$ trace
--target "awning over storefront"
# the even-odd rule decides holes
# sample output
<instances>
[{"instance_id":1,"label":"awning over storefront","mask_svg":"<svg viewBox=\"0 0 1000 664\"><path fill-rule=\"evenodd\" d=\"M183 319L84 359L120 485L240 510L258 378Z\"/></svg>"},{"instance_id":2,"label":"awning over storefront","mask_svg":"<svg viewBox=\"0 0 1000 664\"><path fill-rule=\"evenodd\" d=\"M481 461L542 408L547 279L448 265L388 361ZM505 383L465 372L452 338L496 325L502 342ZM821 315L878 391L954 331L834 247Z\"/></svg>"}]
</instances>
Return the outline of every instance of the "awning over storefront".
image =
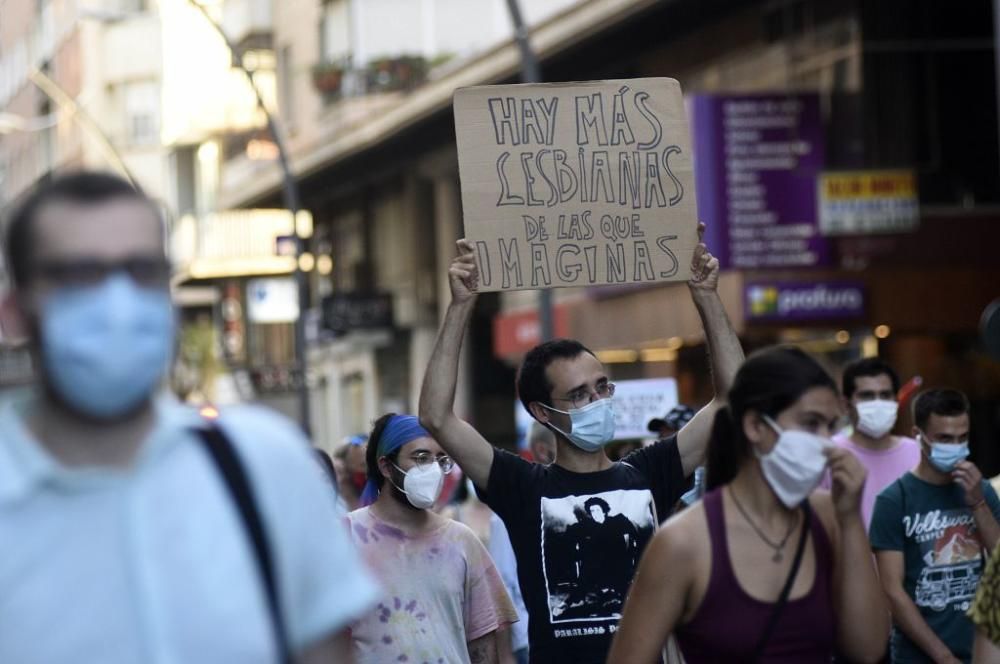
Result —
<instances>
[{"instance_id":1,"label":"awning over storefront","mask_svg":"<svg viewBox=\"0 0 1000 664\"><path fill-rule=\"evenodd\" d=\"M494 354L500 358L512 358L522 355L541 342L541 327L537 309L526 309L499 315L493 320L494 344ZM553 309L553 328L556 337L571 337L567 305L556 305Z\"/></svg>"},{"instance_id":2,"label":"awning over storefront","mask_svg":"<svg viewBox=\"0 0 1000 664\"><path fill-rule=\"evenodd\" d=\"M568 302L554 307L554 326L556 335L577 338L595 351L618 350L635 352L637 359L643 351L668 348L679 339L685 344L701 343L704 336L699 316L691 300L688 288L682 283L620 291L609 297L593 296L589 299ZM505 359L516 360L540 341L540 328L537 310L521 310L496 316L494 323L494 351L496 356ZM742 278L737 273L723 274L720 284L720 295L738 334L743 332Z\"/></svg>"},{"instance_id":3,"label":"awning over storefront","mask_svg":"<svg viewBox=\"0 0 1000 664\"><path fill-rule=\"evenodd\" d=\"M180 284L192 280L205 280L238 277L291 274L297 265L294 240L296 232L301 237L310 237L312 230L312 215L307 211L300 211L294 219L289 211L280 209L252 209L211 213L199 219L189 214L181 218L173 231L171 239L171 258L175 265L174 284Z\"/></svg>"},{"instance_id":4,"label":"awning over storefront","mask_svg":"<svg viewBox=\"0 0 1000 664\"><path fill-rule=\"evenodd\" d=\"M685 284L670 284L599 300L590 300L587 305L574 308L571 315L571 332L593 349L641 349L667 345L668 340L679 338L686 344L700 343L704 336L700 319L691 299L689 290ZM719 291L726 310L738 334L743 333L742 277L736 273L722 274Z\"/></svg>"}]
</instances>

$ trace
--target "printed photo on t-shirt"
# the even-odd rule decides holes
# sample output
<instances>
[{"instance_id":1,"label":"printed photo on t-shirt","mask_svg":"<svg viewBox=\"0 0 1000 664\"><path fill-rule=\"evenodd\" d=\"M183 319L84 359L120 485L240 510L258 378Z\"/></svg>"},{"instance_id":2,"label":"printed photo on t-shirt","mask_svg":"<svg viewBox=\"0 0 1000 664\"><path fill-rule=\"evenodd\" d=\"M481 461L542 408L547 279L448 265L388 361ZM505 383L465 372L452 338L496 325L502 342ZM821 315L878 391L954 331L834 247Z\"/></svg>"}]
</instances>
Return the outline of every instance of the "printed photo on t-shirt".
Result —
<instances>
[{"instance_id":1,"label":"printed photo on t-shirt","mask_svg":"<svg viewBox=\"0 0 1000 664\"><path fill-rule=\"evenodd\" d=\"M589 495L541 499L541 529L543 565L551 623L604 621L620 619L625 597L642 551L654 532L656 522L652 493L648 490L618 490Z\"/></svg>"},{"instance_id":2,"label":"printed photo on t-shirt","mask_svg":"<svg viewBox=\"0 0 1000 664\"><path fill-rule=\"evenodd\" d=\"M963 612L967 611L975 594L982 563L982 549L977 536L974 519L966 509L952 510L935 510L929 513L904 516L903 521L907 536L915 539L920 548L924 566L916 583L915 602L919 607L940 611L950 608Z\"/></svg>"}]
</instances>

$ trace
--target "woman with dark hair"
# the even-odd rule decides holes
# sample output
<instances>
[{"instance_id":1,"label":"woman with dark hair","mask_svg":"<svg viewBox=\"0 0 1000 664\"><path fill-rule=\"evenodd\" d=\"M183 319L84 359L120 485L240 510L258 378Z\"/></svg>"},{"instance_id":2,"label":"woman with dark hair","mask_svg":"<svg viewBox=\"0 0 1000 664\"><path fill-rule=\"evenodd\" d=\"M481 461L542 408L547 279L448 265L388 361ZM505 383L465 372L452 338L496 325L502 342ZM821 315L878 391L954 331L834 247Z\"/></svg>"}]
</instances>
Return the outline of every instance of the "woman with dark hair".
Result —
<instances>
[{"instance_id":1,"label":"woman with dark hair","mask_svg":"<svg viewBox=\"0 0 1000 664\"><path fill-rule=\"evenodd\" d=\"M841 413L836 386L826 372L807 354L794 348L773 348L752 355L737 372L727 406L717 414L708 450L707 493L703 500L669 521L653 539L640 564L608 662L614 664L655 661L669 635L675 635L687 664L711 662L828 663L835 652L854 662L878 662L884 653L889 631L888 614L877 579L858 504L866 473L860 463L847 451L829 443ZM833 481L832 493L813 492L828 467Z\"/></svg>"}]
</instances>

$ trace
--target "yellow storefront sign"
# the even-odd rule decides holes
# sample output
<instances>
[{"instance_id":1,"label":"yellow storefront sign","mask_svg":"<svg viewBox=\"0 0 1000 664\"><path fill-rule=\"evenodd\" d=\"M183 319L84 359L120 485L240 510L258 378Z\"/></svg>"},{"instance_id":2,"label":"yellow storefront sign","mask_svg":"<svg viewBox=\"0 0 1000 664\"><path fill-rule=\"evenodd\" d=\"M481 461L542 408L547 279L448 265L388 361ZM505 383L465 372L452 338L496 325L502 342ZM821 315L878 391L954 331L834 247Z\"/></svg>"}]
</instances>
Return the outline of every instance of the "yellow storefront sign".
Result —
<instances>
[{"instance_id":1,"label":"yellow storefront sign","mask_svg":"<svg viewBox=\"0 0 1000 664\"><path fill-rule=\"evenodd\" d=\"M916 181L914 173L910 171L860 171L855 172L823 174L822 178L824 199L835 200L867 198L880 198L893 197L912 198L916 196Z\"/></svg>"},{"instance_id":2,"label":"yellow storefront sign","mask_svg":"<svg viewBox=\"0 0 1000 664\"><path fill-rule=\"evenodd\" d=\"M823 173L818 180L818 199L820 230L825 235L838 235L905 232L914 230L919 223L919 205L916 177L911 170L879 170L875 171L848 171Z\"/></svg>"}]
</instances>

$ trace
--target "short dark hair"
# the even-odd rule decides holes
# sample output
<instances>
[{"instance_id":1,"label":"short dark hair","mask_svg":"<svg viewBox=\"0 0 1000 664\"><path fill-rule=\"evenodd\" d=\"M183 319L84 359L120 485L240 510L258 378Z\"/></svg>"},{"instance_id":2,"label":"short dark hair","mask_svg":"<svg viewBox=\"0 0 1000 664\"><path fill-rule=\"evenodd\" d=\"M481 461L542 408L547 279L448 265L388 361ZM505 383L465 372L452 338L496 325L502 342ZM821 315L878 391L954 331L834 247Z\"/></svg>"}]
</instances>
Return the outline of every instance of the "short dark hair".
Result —
<instances>
[{"instance_id":1,"label":"short dark hair","mask_svg":"<svg viewBox=\"0 0 1000 664\"><path fill-rule=\"evenodd\" d=\"M793 347L770 347L751 354L737 372L728 395L728 405L717 411L708 445L706 488L711 490L732 481L744 463L751 459L751 446L744 433L742 424L745 413L752 411L774 418L791 406L809 390L818 387L828 388L836 395L837 389L833 380L816 360L800 349Z\"/></svg>"},{"instance_id":2,"label":"short dark hair","mask_svg":"<svg viewBox=\"0 0 1000 664\"><path fill-rule=\"evenodd\" d=\"M609 515L611 510L609 505L606 501L599 497L594 496L587 499L584 504L585 511L589 514L591 507L598 506L603 509L605 516Z\"/></svg>"},{"instance_id":3,"label":"short dark hair","mask_svg":"<svg viewBox=\"0 0 1000 664\"><path fill-rule=\"evenodd\" d=\"M90 171L79 171L42 182L14 209L7 225L5 252L9 268L15 284L22 285L29 280L33 243L32 226L41 209L47 205L58 202L66 202L90 205L102 203L117 198L130 198L147 202L159 219L159 211L153 202L138 188L126 180L114 174Z\"/></svg>"},{"instance_id":4,"label":"short dark hair","mask_svg":"<svg viewBox=\"0 0 1000 664\"><path fill-rule=\"evenodd\" d=\"M917 428L924 430L932 415L947 417L952 417L968 413L970 409L969 401L963 393L957 390L948 388L926 390L918 395L914 401L913 410L914 422Z\"/></svg>"},{"instance_id":5,"label":"short dark hair","mask_svg":"<svg viewBox=\"0 0 1000 664\"><path fill-rule=\"evenodd\" d=\"M540 344L527 353L519 369L516 382L518 395L525 409L530 413L529 403L538 402L549 405L551 393L553 387L547 377L546 370L553 361L560 359L573 359L585 353L595 356L593 352L576 340L564 339L557 339Z\"/></svg>"},{"instance_id":6,"label":"short dark hair","mask_svg":"<svg viewBox=\"0 0 1000 664\"><path fill-rule=\"evenodd\" d=\"M396 416L396 413L388 413L376 420L369 436L366 451L366 459L367 475L368 479L374 483L377 488L381 489L384 483L384 479L380 471L378 463L379 456L378 451L379 444L382 434L392 418ZM399 448L384 456L394 463L398 458L401 448Z\"/></svg>"},{"instance_id":7,"label":"short dark hair","mask_svg":"<svg viewBox=\"0 0 1000 664\"><path fill-rule=\"evenodd\" d=\"M844 370L842 378L842 391L845 398L850 399L856 390L856 380L860 377L875 377L881 375L887 375L890 379L894 393L898 393L900 388L900 378L894 369L882 359L875 357L859 359L847 365Z\"/></svg>"}]
</instances>

